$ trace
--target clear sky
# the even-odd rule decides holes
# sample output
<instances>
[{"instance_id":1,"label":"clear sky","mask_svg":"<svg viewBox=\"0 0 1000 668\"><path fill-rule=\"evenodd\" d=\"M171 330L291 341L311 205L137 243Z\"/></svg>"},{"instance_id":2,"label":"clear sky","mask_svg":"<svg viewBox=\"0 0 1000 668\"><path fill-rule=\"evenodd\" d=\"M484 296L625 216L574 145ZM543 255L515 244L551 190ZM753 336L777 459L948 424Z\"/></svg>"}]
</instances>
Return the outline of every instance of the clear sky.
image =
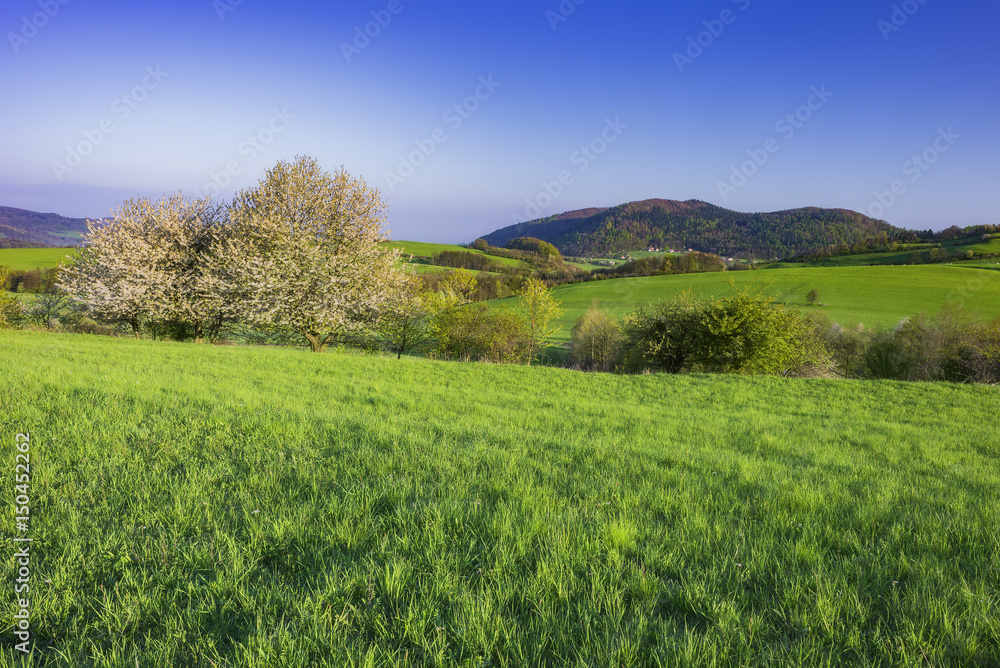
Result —
<instances>
[{"instance_id":1,"label":"clear sky","mask_svg":"<svg viewBox=\"0 0 1000 668\"><path fill-rule=\"evenodd\" d=\"M1 10L0 83L5 94L0 139L0 204L78 217L106 215L110 207L131 196L210 192L222 200L257 182L275 161L311 154L329 170L341 166L383 190L394 238L463 243L518 219L649 198L700 199L740 211L770 211L804 206L847 207L917 230L1000 222L995 201L1000 150L1000 4L993 0L840 0L701 0L690 2L371 0L324 2L245 0L174 0L162 3L109 0L5 0Z\"/></svg>"}]
</instances>

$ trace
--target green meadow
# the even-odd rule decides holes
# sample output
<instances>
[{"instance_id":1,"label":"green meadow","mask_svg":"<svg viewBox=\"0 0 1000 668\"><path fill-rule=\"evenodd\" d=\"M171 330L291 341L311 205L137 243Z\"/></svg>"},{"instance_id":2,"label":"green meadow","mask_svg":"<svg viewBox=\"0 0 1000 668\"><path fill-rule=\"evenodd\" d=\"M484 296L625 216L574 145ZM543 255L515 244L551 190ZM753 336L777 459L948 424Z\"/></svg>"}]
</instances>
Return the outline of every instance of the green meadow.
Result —
<instances>
[{"instance_id":1,"label":"green meadow","mask_svg":"<svg viewBox=\"0 0 1000 668\"><path fill-rule=\"evenodd\" d=\"M399 248L403 254L411 254L419 256L431 256L437 253L448 251L458 251L481 252L455 244L441 244L425 242L407 241L389 241L388 246L392 248Z\"/></svg>"},{"instance_id":2,"label":"green meadow","mask_svg":"<svg viewBox=\"0 0 1000 668\"><path fill-rule=\"evenodd\" d=\"M867 326L891 326L919 312L934 312L948 302L961 302L985 317L1000 316L1000 272L973 265L920 265L914 266L816 268L787 268L763 271L727 272L616 279L559 286L553 291L566 313L557 321L563 328L556 337L568 342L572 326L596 299L606 311L621 316L639 306L672 299L687 290L700 297L723 297L731 291L726 281L731 278L737 287L758 286L781 302L819 312L844 326L861 323ZM823 307L806 307L806 296L812 288L817 290Z\"/></svg>"},{"instance_id":3,"label":"green meadow","mask_svg":"<svg viewBox=\"0 0 1000 668\"><path fill-rule=\"evenodd\" d=\"M14 472L15 434L30 432L31 658L23 663L11 647L12 594L3 599L2 665L67 666L911 666L996 666L1000 655L1000 438L994 417L1000 389L984 386L709 376L616 376L549 369L391 359L333 352L319 356L282 348L218 347L26 332L0 332L0 404L6 471ZM13 533L13 473L4 476L6 537ZM13 585L15 561L2 560L2 581Z\"/></svg>"},{"instance_id":4,"label":"green meadow","mask_svg":"<svg viewBox=\"0 0 1000 668\"><path fill-rule=\"evenodd\" d=\"M805 263L781 262L769 264L767 268L826 267L867 266L874 265L903 265L909 261L914 250L909 250L904 246L901 250L893 252L869 253L862 253L832 257ZM960 244L955 241L944 242L940 245L948 252L954 252L971 251L985 253L1000 253L1000 235L974 244ZM996 258L981 260L962 260L957 262L964 264L970 264L983 262L993 265L1000 263ZM918 253L927 253L926 249L920 249Z\"/></svg>"},{"instance_id":5,"label":"green meadow","mask_svg":"<svg viewBox=\"0 0 1000 668\"><path fill-rule=\"evenodd\" d=\"M458 245L405 241L393 241L388 244L391 248L399 248L404 258L408 255L431 257L436 254L447 251L467 252L486 256L500 264L515 267L519 267L525 265L520 260L489 255L479 250ZM448 271L452 268L444 267L437 267L433 265L425 265L433 267L437 271Z\"/></svg>"},{"instance_id":6,"label":"green meadow","mask_svg":"<svg viewBox=\"0 0 1000 668\"><path fill-rule=\"evenodd\" d=\"M57 266L68 257L76 254L75 248L21 248L17 249L0 249L0 266L7 266L14 270L31 270L37 268L48 268Z\"/></svg>"}]
</instances>

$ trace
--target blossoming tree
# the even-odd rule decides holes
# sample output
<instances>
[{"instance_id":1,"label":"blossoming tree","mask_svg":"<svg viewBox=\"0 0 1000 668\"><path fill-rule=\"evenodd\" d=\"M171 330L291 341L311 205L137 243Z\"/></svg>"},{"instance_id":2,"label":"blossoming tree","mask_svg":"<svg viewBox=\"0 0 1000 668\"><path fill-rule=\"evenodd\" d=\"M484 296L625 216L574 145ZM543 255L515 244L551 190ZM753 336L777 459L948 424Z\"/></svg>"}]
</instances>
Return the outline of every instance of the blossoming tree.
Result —
<instances>
[{"instance_id":1,"label":"blossoming tree","mask_svg":"<svg viewBox=\"0 0 1000 668\"><path fill-rule=\"evenodd\" d=\"M320 352L340 334L371 326L381 309L390 308L392 294L399 288L404 276L397 267L398 252L385 247L385 207L378 190L371 188L361 179L351 177L342 167L331 174L322 170L314 158L300 156L293 162L279 162L255 188L238 193L231 207L229 229L221 243L221 251L213 256L211 274L218 278L220 294L232 295L232 302L241 304L241 315L253 324L266 327L292 327L301 333L314 352Z\"/></svg>"}]
</instances>

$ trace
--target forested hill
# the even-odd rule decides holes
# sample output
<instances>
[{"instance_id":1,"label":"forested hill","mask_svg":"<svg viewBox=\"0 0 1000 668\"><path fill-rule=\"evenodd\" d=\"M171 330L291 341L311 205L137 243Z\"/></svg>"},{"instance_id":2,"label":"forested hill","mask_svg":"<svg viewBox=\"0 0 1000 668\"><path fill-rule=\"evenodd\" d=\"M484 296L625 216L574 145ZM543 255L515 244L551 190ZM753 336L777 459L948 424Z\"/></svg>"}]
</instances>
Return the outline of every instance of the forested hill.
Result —
<instances>
[{"instance_id":1,"label":"forested hill","mask_svg":"<svg viewBox=\"0 0 1000 668\"><path fill-rule=\"evenodd\" d=\"M550 242L566 254L575 255L614 253L651 247L664 248L687 248L729 256L767 259L788 257L832 245L864 243L906 239L914 234L850 210L813 207L767 213L740 213L697 200L680 201L652 199L601 210L583 217L577 212L513 225L493 232L483 238L495 246L503 246L514 238L528 236Z\"/></svg>"},{"instance_id":2,"label":"forested hill","mask_svg":"<svg viewBox=\"0 0 1000 668\"><path fill-rule=\"evenodd\" d=\"M17 247L43 244L54 246L73 245L87 228L85 219L68 218L54 213L40 213L16 208L0 206L0 247Z\"/></svg>"}]
</instances>

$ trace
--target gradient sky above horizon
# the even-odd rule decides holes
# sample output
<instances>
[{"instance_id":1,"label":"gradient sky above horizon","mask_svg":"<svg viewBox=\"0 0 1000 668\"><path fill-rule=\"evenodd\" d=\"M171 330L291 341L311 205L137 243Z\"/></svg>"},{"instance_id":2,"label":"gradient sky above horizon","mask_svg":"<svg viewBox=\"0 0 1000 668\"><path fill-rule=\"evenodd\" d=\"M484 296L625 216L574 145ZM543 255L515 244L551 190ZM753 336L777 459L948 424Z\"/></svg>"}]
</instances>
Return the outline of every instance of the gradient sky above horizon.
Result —
<instances>
[{"instance_id":1,"label":"gradient sky above horizon","mask_svg":"<svg viewBox=\"0 0 1000 668\"><path fill-rule=\"evenodd\" d=\"M102 216L123 199L181 191L230 199L236 189L253 186L276 161L311 154L330 170L341 165L383 191L394 238L464 243L529 214L545 215L648 198L699 199L740 211L771 211L803 206L848 207L914 230L1000 222L994 202L1000 141L1000 2L939 0L810 2L798 0L720 0L683 3L551 0L472 3L420 0L265 3L255 0L176 0L170 3L64 0L8 0L1 10L0 83L6 93L0 167L0 204L82 218ZM374 37L355 40L366 25Z\"/></svg>"}]
</instances>

